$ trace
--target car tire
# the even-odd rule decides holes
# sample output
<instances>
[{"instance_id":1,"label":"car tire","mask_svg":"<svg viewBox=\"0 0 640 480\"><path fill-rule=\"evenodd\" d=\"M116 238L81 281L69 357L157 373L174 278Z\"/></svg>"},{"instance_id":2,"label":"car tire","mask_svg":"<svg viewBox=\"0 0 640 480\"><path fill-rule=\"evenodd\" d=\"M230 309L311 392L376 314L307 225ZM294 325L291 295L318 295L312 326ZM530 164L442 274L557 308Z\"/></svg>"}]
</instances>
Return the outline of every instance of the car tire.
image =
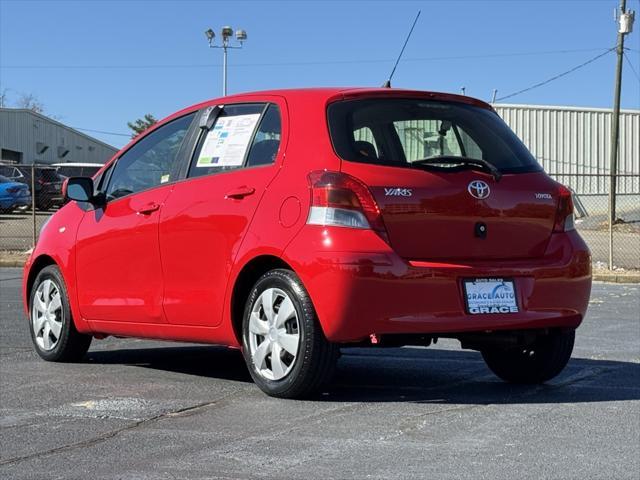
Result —
<instances>
[{"instance_id":1,"label":"car tire","mask_svg":"<svg viewBox=\"0 0 640 480\"><path fill-rule=\"evenodd\" d=\"M242 328L243 346L243 354L251 376L260 389L268 395L280 398L303 398L311 395L329 381L335 369L339 348L325 338L309 295L297 275L290 270L282 269L274 269L264 274L256 283L250 293L245 305Z\"/></svg>"},{"instance_id":2,"label":"car tire","mask_svg":"<svg viewBox=\"0 0 640 480\"><path fill-rule=\"evenodd\" d=\"M482 351L483 358L491 371L503 380L511 383L528 384L539 384L556 377L565 367L571 356L575 339L575 330L568 331L554 331L537 339L533 345L525 348L500 349L496 348L486 349Z\"/></svg>"},{"instance_id":3,"label":"car tire","mask_svg":"<svg viewBox=\"0 0 640 480\"><path fill-rule=\"evenodd\" d=\"M30 293L29 302L29 322L31 337L36 351L40 357L48 361L59 362L72 362L81 360L85 355L92 340L92 336L80 333L76 330L71 313L66 286L58 267L53 264L42 269L37 275Z\"/></svg>"}]
</instances>

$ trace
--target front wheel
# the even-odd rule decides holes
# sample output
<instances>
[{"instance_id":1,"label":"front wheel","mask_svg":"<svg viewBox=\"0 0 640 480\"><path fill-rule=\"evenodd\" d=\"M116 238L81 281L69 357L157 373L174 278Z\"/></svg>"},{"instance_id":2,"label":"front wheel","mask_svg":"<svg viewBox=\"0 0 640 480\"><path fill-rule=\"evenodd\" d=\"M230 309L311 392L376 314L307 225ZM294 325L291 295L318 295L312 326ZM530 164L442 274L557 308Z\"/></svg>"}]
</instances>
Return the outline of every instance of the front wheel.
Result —
<instances>
[{"instance_id":1,"label":"front wheel","mask_svg":"<svg viewBox=\"0 0 640 480\"><path fill-rule=\"evenodd\" d=\"M523 348L500 349L496 348L482 350L483 357L488 367L500 378L510 383L531 384L543 383L557 376L565 367L571 356L575 339L575 331L556 331L540 337L530 346Z\"/></svg>"},{"instance_id":2,"label":"front wheel","mask_svg":"<svg viewBox=\"0 0 640 480\"><path fill-rule=\"evenodd\" d=\"M335 345L327 341L321 329L311 300L300 280L291 270L277 269L266 273L255 284L246 303L243 320L243 354L253 380L268 395L281 398L301 398L313 393L329 380L335 367L338 349Z\"/></svg>"},{"instance_id":3,"label":"front wheel","mask_svg":"<svg viewBox=\"0 0 640 480\"><path fill-rule=\"evenodd\" d=\"M36 277L30 295L30 330L33 343L39 356L48 361L67 362L78 361L85 355L90 345L92 337L78 332L73 322L66 289L62 276L57 266L51 265L42 269Z\"/></svg>"}]
</instances>

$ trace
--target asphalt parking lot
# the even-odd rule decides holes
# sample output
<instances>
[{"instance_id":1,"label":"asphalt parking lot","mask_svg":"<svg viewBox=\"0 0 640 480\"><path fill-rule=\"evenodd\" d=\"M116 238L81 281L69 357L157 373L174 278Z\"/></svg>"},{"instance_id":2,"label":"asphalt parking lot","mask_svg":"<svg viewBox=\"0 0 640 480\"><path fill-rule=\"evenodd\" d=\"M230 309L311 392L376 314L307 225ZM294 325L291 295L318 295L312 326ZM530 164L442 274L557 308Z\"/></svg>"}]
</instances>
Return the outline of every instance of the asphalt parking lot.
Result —
<instances>
[{"instance_id":1,"label":"asphalt parking lot","mask_svg":"<svg viewBox=\"0 0 640 480\"><path fill-rule=\"evenodd\" d=\"M251 383L239 352L218 347L120 339L95 341L84 364L54 364L42 362L32 350L19 297L20 269L0 269L0 478L155 479L252 478L270 479L381 478L511 478L640 479L640 291L637 285L595 284L588 318L578 332L573 358L562 375L545 386L523 387L504 385L489 372L478 353L458 349L457 342L441 342L429 349L344 349L334 383L315 399L307 401L276 400L265 396Z\"/></svg>"}]
</instances>

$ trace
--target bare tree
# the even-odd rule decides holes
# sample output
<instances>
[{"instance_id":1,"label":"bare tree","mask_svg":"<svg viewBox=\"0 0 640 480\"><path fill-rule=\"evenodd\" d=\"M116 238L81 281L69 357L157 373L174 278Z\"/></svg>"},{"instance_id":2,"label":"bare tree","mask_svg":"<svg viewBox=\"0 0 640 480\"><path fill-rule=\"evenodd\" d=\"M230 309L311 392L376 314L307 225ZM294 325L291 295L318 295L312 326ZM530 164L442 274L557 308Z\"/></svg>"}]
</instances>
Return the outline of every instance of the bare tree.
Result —
<instances>
[{"instance_id":1,"label":"bare tree","mask_svg":"<svg viewBox=\"0 0 640 480\"><path fill-rule=\"evenodd\" d=\"M36 113L42 114L44 111L44 105L37 97L37 96L31 93L22 93L18 99L15 104L17 108L21 108L30 110Z\"/></svg>"}]
</instances>

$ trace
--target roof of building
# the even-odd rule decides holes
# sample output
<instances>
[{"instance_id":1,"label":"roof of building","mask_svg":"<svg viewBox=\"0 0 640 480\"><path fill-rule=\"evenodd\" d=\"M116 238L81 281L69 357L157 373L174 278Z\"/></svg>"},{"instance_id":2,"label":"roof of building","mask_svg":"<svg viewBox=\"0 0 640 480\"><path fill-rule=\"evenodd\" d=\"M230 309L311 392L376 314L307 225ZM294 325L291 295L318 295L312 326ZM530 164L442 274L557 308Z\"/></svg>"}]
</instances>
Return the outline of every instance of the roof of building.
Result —
<instances>
[{"instance_id":1,"label":"roof of building","mask_svg":"<svg viewBox=\"0 0 640 480\"><path fill-rule=\"evenodd\" d=\"M102 141L97 139L78 130L64 124L54 119L40 113L35 112L29 109L0 107L0 112L20 113L30 115L58 126L75 134L83 137L90 141L94 142L112 150L116 153L119 149Z\"/></svg>"},{"instance_id":2,"label":"roof of building","mask_svg":"<svg viewBox=\"0 0 640 480\"><path fill-rule=\"evenodd\" d=\"M549 110L564 111L587 112L593 112L612 113L612 108L591 107L569 106L545 105L523 104L509 104L495 103L491 105L495 108L511 108L535 110ZM640 114L640 109L621 109L620 112L627 114Z\"/></svg>"}]
</instances>

